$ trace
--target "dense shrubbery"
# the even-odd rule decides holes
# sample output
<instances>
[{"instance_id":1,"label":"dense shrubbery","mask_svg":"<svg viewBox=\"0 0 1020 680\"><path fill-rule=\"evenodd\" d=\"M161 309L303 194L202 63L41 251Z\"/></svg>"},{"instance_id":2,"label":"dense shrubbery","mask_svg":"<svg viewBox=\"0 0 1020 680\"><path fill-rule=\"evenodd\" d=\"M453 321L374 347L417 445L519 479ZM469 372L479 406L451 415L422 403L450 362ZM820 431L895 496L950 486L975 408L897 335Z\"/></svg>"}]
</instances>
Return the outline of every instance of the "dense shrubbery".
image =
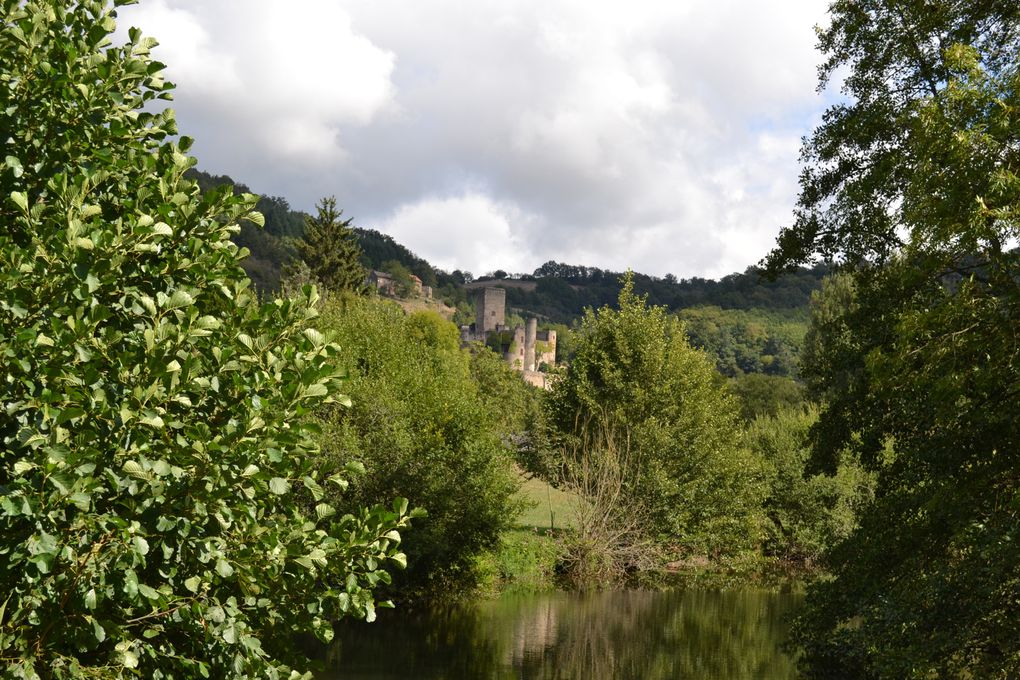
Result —
<instances>
[{"instance_id":1,"label":"dense shrubbery","mask_svg":"<svg viewBox=\"0 0 1020 680\"><path fill-rule=\"evenodd\" d=\"M809 430L818 417L815 409L795 408L780 411L774 415L759 417L749 424L746 434L746 444L765 464L768 493L765 499L766 535L763 547L764 554L792 561L817 562L827 550L849 535L856 526L859 513L872 501L874 489L873 475L867 473L848 451L844 453L834 475L810 474L805 471L811 452Z\"/></svg>"},{"instance_id":2,"label":"dense shrubbery","mask_svg":"<svg viewBox=\"0 0 1020 680\"><path fill-rule=\"evenodd\" d=\"M587 313L577 333L575 357L563 379L555 384L549 399L551 421L565 439L566 449L572 450L590 427L606 427L616 441L611 448L625 454L635 467L622 486L622 493L646 511L651 533L688 551L727 553L755 547L758 541L759 511L763 490L760 465L740 444L736 405L708 355L689 346L679 322L662 308L647 306L628 280L620 294L618 310L607 307Z\"/></svg>"},{"instance_id":3,"label":"dense shrubbery","mask_svg":"<svg viewBox=\"0 0 1020 680\"><path fill-rule=\"evenodd\" d=\"M324 448L328 457L340 462L359 461L365 465L366 474L353 480L350 489L338 503L355 508L369 498L402 495L427 511L428 517L416 523L414 537L405 544L410 566L397 585L406 593L452 593L472 587L474 559L479 553L495 546L502 531L513 523L515 506L512 496L517 487L510 450L500 435L506 431L497 414L480 395L469 371L469 353L460 349L457 328L434 313L406 314L397 305L378 298L330 300L322 309L321 326L341 347L341 360L351 371L346 388L354 402L352 409L324 411Z\"/></svg>"},{"instance_id":4,"label":"dense shrubbery","mask_svg":"<svg viewBox=\"0 0 1020 680\"><path fill-rule=\"evenodd\" d=\"M309 411L335 397L341 384L335 363L338 349L312 328L314 292L306 289L302 299L260 305L248 290L237 249L229 240L241 220L259 221L254 197L217 190L204 195L186 178L188 139L168 142L177 132L172 112L148 113L140 110L169 89L148 52L155 43L132 31L127 46L108 47L115 20L104 2L4 1L0 49L0 118L6 161L0 172L0 446L0 661L3 677L286 677L307 662L290 647L300 632L330 638L330 621L345 616L373 617L372 585L389 580L383 566L405 560L397 549L405 508L354 511L343 518L321 500L326 480L310 468L316 448L309 431Z\"/></svg>"}]
</instances>

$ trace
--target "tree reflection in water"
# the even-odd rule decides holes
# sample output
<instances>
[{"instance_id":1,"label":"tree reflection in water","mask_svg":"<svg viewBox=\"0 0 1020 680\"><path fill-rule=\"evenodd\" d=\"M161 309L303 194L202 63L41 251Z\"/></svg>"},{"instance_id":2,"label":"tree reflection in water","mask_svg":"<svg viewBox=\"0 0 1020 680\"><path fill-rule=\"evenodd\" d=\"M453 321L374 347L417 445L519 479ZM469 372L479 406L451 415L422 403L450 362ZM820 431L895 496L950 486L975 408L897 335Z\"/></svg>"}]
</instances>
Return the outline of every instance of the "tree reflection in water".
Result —
<instances>
[{"instance_id":1,"label":"tree reflection in water","mask_svg":"<svg viewBox=\"0 0 1020 680\"><path fill-rule=\"evenodd\" d=\"M622 591L588 594L561 593L503 598L496 601L415 613L406 611L388 612L375 623L338 625L336 642L326 655L327 670L317 676L321 680L463 680L492 679L555 680L616 678L640 680L787 680L795 677L793 660L780 649L786 633L785 615L799 603L799 596L746 590L725 592L703 591Z\"/></svg>"}]
</instances>

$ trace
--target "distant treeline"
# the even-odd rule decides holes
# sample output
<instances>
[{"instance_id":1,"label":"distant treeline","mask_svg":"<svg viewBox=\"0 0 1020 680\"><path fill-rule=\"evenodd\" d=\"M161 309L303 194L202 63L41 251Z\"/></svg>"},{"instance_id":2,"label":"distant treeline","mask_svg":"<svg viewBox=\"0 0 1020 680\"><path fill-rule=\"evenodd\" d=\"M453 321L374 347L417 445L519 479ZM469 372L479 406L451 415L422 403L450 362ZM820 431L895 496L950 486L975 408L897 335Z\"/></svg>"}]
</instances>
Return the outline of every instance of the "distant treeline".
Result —
<instances>
[{"instance_id":1,"label":"distant treeline","mask_svg":"<svg viewBox=\"0 0 1020 680\"><path fill-rule=\"evenodd\" d=\"M770 281L755 267L714 280L697 277L678 278L670 273L662 278L634 272L634 292L648 297L648 303L679 313L693 344L715 355L719 371L731 377L749 373L796 376L798 355L806 326L806 310L811 294L830 270L825 264L797 270ZM365 269L388 269L399 265L434 289L434 296L457 309L457 323L469 323L473 318L472 297L466 283L514 281L534 284L505 286L507 306L520 316L538 316L546 326L569 326L582 316L585 309L614 304L620 294L624 273L593 267L548 261L530 273L512 274L498 270L476 279L469 271L441 271L389 236L372 229L355 227ZM306 214L292 209L285 198L263 195L257 206L266 218L264 229L245 222L233 241L251 251L243 266L257 289L269 293L279 289L283 265L297 257L293 242L304 234ZM237 192L250 192L249 188L229 177L192 170L188 173L204 190L231 183Z\"/></svg>"},{"instance_id":2,"label":"distant treeline","mask_svg":"<svg viewBox=\"0 0 1020 680\"><path fill-rule=\"evenodd\" d=\"M717 281L698 277L679 279L671 274L661 278L638 273L634 275L635 291L641 295L647 295L649 304L677 310L706 305L727 309L754 309L787 310L807 307L812 292L818 288L828 269L824 264L809 268L802 268L772 281L765 279L757 268L750 267L742 273L731 274ZM619 295L623 273L590 267L548 262L529 274L520 274L502 277L522 281L535 281L534 288L512 287L507 289L507 304L545 317L554 322L568 323L580 316L587 307L597 308L614 302ZM495 272L492 281L495 286L504 272Z\"/></svg>"}]
</instances>

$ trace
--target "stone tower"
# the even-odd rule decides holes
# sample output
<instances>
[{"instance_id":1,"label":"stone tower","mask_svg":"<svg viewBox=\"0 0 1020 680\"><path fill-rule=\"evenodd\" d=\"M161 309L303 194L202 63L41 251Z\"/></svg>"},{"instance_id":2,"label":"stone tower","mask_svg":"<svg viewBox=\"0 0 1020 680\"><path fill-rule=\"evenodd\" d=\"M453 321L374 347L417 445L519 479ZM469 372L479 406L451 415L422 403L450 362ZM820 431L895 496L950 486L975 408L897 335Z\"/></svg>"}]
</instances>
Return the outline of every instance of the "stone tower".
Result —
<instances>
[{"instance_id":1,"label":"stone tower","mask_svg":"<svg viewBox=\"0 0 1020 680\"><path fill-rule=\"evenodd\" d=\"M536 370L536 348L537 318L531 318L526 321L526 326L524 344L524 354L523 369L527 371L532 371Z\"/></svg>"},{"instance_id":2,"label":"stone tower","mask_svg":"<svg viewBox=\"0 0 1020 680\"><path fill-rule=\"evenodd\" d=\"M486 287L476 291L475 296L476 317L475 332L477 336L482 337L490 331L494 331L505 324L505 290L501 288Z\"/></svg>"}]
</instances>

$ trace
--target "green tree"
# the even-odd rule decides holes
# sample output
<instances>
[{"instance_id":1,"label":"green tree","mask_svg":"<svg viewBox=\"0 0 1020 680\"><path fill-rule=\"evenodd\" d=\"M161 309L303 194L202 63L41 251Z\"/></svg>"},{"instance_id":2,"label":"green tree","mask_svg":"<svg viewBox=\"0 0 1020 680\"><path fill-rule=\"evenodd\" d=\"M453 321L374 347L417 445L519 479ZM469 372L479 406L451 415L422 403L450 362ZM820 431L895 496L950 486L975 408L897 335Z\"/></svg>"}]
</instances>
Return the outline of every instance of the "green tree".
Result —
<instances>
[{"instance_id":1,"label":"green tree","mask_svg":"<svg viewBox=\"0 0 1020 680\"><path fill-rule=\"evenodd\" d=\"M397 260L391 260L383 263L382 269L392 277L394 284L394 289L393 293L397 296L403 298L408 298L412 296L414 292L414 284L411 271Z\"/></svg>"},{"instance_id":2,"label":"green tree","mask_svg":"<svg viewBox=\"0 0 1020 680\"><path fill-rule=\"evenodd\" d=\"M873 498L874 480L850 452L842 452L834 474L810 473L807 466L811 453L810 427L817 421L817 409L797 407L781 409L774 415L758 417L749 424L745 432L745 443L765 462L768 482L768 494L764 504L766 519L766 538L763 545L764 554L788 560L803 561L809 565L819 560L826 550L848 536L857 525L857 519L861 511Z\"/></svg>"},{"instance_id":3,"label":"green tree","mask_svg":"<svg viewBox=\"0 0 1020 680\"><path fill-rule=\"evenodd\" d=\"M408 315L393 301L371 297L348 300L344 306L331 301L322 307L321 327L340 345L342 364L349 368L348 391L354 403L350 409L327 409L320 413L323 430L323 447L328 457L338 461L357 460L365 465L366 474L351 481L350 490L336 501L337 507L357 509L365 499L401 495L428 512L405 545L410 567L394 582L401 596L449 596L469 590L474 582L474 558L496 545L502 532L511 526L518 508L514 496L518 483L512 468L512 452L504 439L498 411L489 410L469 372L469 354L459 348L456 328L431 312Z\"/></svg>"},{"instance_id":4,"label":"green tree","mask_svg":"<svg viewBox=\"0 0 1020 680\"><path fill-rule=\"evenodd\" d=\"M613 432L626 435L629 441L615 444L616 450L628 450L639 470L624 492L648 510L654 533L695 551L730 552L755 545L759 537L757 515L762 493L757 464L740 445L736 405L708 355L689 346L681 324L662 307L649 307L633 292L633 281L627 276L616 309L605 307L587 312L575 336L575 355L563 378L555 383L549 397L551 423L565 436L568 450L574 448L591 423L607 423Z\"/></svg>"},{"instance_id":5,"label":"green tree","mask_svg":"<svg viewBox=\"0 0 1020 680\"><path fill-rule=\"evenodd\" d=\"M510 368L503 356L480 344L471 347L470 371L485 409L495 421L503 440L515 451L517 464L526 472L547 479L552 477L555 469L546 438L546 420L541 391L523 380L520 373Z\"/></svg>"},{"instance_id":6,"label":"green tree","mask_svg":"<svg viewBox=\"0 0 1020 680\"><path fill-rule=\"evenodd\" d=\"M302 633L330 639L330 621L346 616L373 618L372 585L389 579L384 566L403 562L396 530L406 522L405 508L358 510L342 518L320 500L325 481L309 468L316 450L307 419L310 410L339 397L338 349L310 327L315 296L309 287L300 299L258 304L239 265L244 253L228 241L241 220L261 221L252 196L217 190L204 195L183 174L195 161L186 155L191 140L179 137L172 111L146 112L145 104L167 97L170 86L148 54L156 43L132 29L125 46L110 45L116 17L106 3L4 0L0 50L0 115L5 161L0 173L0 452L0 673L5 678L135 677L285 677L308 664L290 645Z\"/></svg>"},{"instance_id":7,"label":"green tree","mask_svg":"<svg viewBox=\"0 0 1020 680\"><path fill-rule=\"evenodd\" d=\"M760 415L776 416L782 410L801 407L806 403L804 386L791 378L757 373L751 373L732 378L729 382L730 391L738 398L742 418L749 422Z\"/></svg>"},{"instance_id":8,"label":"green tree","mask_svg":"<svg viewBox=\"0 0 1020 680\"><path fill-rule=\"evenodd\" d=\"M845 68L847 103L832 107L806 145L800 211L769 260L773 270L816 254L841 258L853 277L849 303L818 316L817 348L804 365L807 380L827 395L828 436L855 446L879 473L876 502L861 517L860 528L830 554L829 565L836 579L815 585L796 631L808 672L815 677L1010 677L1020 674L1020 646L1014 633L1020 626L1020 606L1014 596L1020 553L1015 540L1018 454L1020 450L1020 348L1017 341L1020 197L1020 7L1015 3L845 1L831 4L832 23L821 35L824 77ZM888 441L894 445L891 455L878 455Z\"/></svg>"},{"instance_id":9,"label":"green tree","mask_svg":"<svg viewBox=\"0 0 1020 680\"><path fill-rule=\"evenodd\" d=\"M313 277L327 290L335 292L346 291L362 295L367 291L365 279L366 273L361 263L362 252L352 225L353 218L341 219L343 211L336 208L336 198L331 196L323 199L316 205L316 217L306 216L304 236L295 243L298 254L310 270Z\"/></svg>"}]
</instances>

